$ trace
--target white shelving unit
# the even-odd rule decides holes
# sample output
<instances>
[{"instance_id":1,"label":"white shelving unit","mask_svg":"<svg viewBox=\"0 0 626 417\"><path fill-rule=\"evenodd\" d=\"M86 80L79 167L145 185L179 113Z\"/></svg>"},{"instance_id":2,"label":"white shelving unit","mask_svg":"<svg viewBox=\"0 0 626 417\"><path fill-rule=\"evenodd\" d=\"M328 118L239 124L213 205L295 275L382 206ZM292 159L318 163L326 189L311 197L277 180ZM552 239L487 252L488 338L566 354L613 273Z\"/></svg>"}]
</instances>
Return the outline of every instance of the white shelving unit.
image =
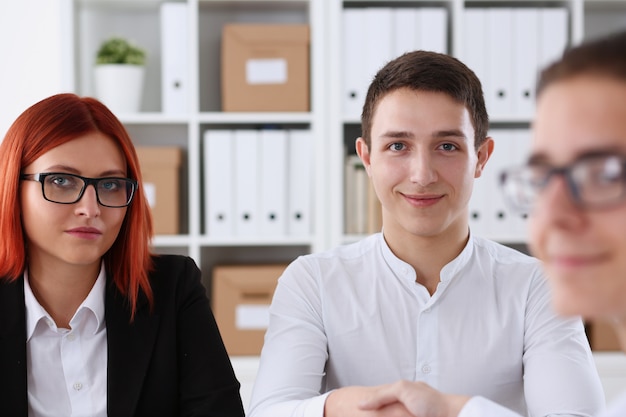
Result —
<instances>
[{"instance_id":1,"label":"white shelving unit","mask_svg":"<svg viewBox=\"0 0 626 417\"><path fill-rule=\"evenodd\" d=\"M626 2L619 0L604 1L600 0L568 0L556 1L534 0L515 1L501 0L400 0L393 1L360 0L328 0L328 50L326 55L329 69L328 90L328 134L330 142L329 167L331 178L343 178L346 151L360 134L360 120L353 117L346 117L342 112L342 58L345 53L342 49L342 13L344 9L379 7L389 8L424 7L441 7L447 9L448 19L448 53L463 60L464 50L465 10L472 8L561 8L567 11L567 29L568 45L576 44L585 39L609 33L626 28ZM333 246L353 241L363 237L345 234L343 203L345 194L343 181L332 181L329 185L329 216L326 221L330 245ZM530 118L512 115L504 117L491 117L491 129L530 129ZM524 245L524 239L510 234L494 233L485 237L513 245Z\"/></svg>"},{"instance_id":2,"label":"white shelving unit","mask_svg":"<svg viewBox=\"0 0 626 417\"><path fill-rule=\"evenodd\" d=\"M160 7L164 0L61 0L63 21L71 38L66 40L63 53L72 64L66 67L71 76L65 89L83 95L94 95L92 69L97 49L102 40L114 35L124 36L145 49L148 57L141 113L119 115L137 146L177 146L184 150L183 166L181 172L180 235L158 235L153 242L157 251L190 255L203 268L206 287L210 288L210 271L214 265L227 263L288 262L300 255L328 247L324 227L326 215L326 162L325 117L324 104L326 100L323 88L325 76L324 57L324 2L310 0L226 1L205 0L173 1L188 4L188 39L189 110L185 115L162 114L161 96L160 39ZM302 237L258 238L216 238L206 234L202 192L203 188L202 134L206 130L215 127L233 129L255 128L263 124L309 129L312 133L314 144L313 162L314 172L312 195L313 208L311 235ZM221 111L220 70L221 31L224 23L306 23L310 25L310 85L310 112L250 113L227 113Z\"/></svg>"},{"instance_id":3,"label":"white shelving unit","mask_svg":"<svg viewBox=\"0 0 626 417\"><path fill-rule=\"evenodd\" d=\"M360 123L357 118L343 116L342 111L342 11L346 8L382 7L440 7L447 11L448 52L457 57L464 56L464 14L467 8L564 8L567 12L567 33L569 45L586 39L626 28L626 2L622 0L362 0L188 0L188 62L190 83L189 112L180 116L161 113L161 86L159 9L164 0L60 0L66 41L62 55L67 58L67 89L83 95L93 94L92 66L97 48L101 40L113 34L120 34L147 48L149 59L142 113L119 115L138 145L176 145L185 150L180 207L181 217L181 234L173 236L157 236L154 243L158 251L186 254L194 258L205 272L208 285L211 267L220 263L288 262L299 255L327 249L362 237L344 234L344 188L343 184L345 149L360 133ZM205 233L203 189L202 133L211 127L247 128L267 124L311 129L314 139L313 204L312 235L300 238L215 238ZM232 22L309 23L311 31L310 56L310 112L254 113L227 113L220 110L220 46L222 25ZM517 129L529 128L530 118L512 117L492 118L492 128ZM489 237L511 245L525 243L509 235L494 235Z\"/></svg>"},{"instance_id":4,"label":"white shelving unit","mask_svg":"<svg viewBox=\"0 0 626 417\"><path fill-rule=\"evenodd\" d=\"M448 13L448 52L459 58L463 53L464 10L475 7L565 7L568 12L568 35L570 44L626 28L626 0L569 0L553 1L531 0L310 0L188 0L188 34L190 83L189 112L183 115L169 115L161 112L159 9L164 0L60 0L65 40L62 56L70 64L64 69L65 89L84 95L93 94L91 69L97 47L102 38L120 33L147 48L149 59L142 113L120 115L134 140L141 145L177 145L185 150L180 207L181 217L181 235L157 236L154 243L158 251L190 255L202 267L208 285L211 267L220 263L287 262L301 254L322 250L362 238L344 233L343 207L344 203L343 172L346 144L354 140L360 130L359 120L342 115L342 10L347 7L444 7ZM213 126L240 128L255 126L263 123L310 128L314 137L314 186L312 194L314 216L311 236L303 238L216 239L204 233L202 186L202 131ZM310 23L311 32L310 63L311 111L304 113L225 113L220 111L220 38L222 25L228 22ZM626 379L622 357L601 353L597 357L601 375L607 378L609 398L614 396L614 381ZM240 357L232 360L242 381L246 406L255 376L258 358ZM492 119L493 128L528 127L529 118ZM508 236L485 236L513 244L524 244Z\"/></svg>"}]
</instances>

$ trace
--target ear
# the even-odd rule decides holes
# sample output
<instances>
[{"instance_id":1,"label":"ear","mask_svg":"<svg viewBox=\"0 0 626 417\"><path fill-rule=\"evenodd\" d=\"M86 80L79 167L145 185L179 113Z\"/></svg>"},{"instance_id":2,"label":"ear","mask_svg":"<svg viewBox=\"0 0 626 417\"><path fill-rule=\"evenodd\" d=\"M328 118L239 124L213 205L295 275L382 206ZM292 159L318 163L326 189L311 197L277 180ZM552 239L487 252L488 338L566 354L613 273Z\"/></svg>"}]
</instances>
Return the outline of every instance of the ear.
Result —
<instances>
[{"instance_id":1,"label":"ear","mask_svg":"<svg viewBox=\"0 0 626 417\"><path fill-rule=\"evenodd\" d=\"M495 146L494 141L491 137L486 137L484 141L477 150L477 160L474 177L479 178L482 174L485 166L490 157L491 156Z\"/></svg>"},{"instance_id":2,"label":"ear","mask_svg":"<svg viewBox=\"0 0 626 417\"><path fill-rule=\"evenodd\" d=\"M369 149L365 141L362 137L357 138L355 143L357 155L359 156L369 176L370 176L370 154Z\"/></svg>"}]
</instances>

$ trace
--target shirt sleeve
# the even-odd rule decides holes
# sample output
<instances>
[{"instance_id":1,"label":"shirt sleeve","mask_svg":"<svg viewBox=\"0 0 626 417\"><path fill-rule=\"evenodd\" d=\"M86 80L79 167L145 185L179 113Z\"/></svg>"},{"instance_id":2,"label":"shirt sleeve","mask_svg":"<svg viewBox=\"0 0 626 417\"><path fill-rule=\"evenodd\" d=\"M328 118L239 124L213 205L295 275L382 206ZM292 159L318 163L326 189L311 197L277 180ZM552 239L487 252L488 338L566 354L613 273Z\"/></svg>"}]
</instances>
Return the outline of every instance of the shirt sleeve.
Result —
<instances>
[{"instance_id":1,"label":"shirt sleeve","mask_svg":"<svg viewBox=\"0 0 626 417\"><path fill-rule=\"evenodd\" d=\"M585 417L598 415L605 409L605 400L603 390L581 319L577 317L563 318L553 311L547 280L539 271L533 278L532 286L528 294L526 314L524 353L523 355L525 396L529 415L539 417L555 415Z\"/></svg>"},{"instance_id":2,"label":"shirt sleeve","mask_svg":"<svg viewBox=\"0 0 626 417\"><path fill-rule=\"evenodd\" d=\"M313 268L301 258L291 263L279 280L270 309L270 322L266 334L250 406L250 417L322 417L327 393L321 394L324 377L324 368L328 358L327 341L323 324L319 291Z\"/></svg>"}]
</instances>

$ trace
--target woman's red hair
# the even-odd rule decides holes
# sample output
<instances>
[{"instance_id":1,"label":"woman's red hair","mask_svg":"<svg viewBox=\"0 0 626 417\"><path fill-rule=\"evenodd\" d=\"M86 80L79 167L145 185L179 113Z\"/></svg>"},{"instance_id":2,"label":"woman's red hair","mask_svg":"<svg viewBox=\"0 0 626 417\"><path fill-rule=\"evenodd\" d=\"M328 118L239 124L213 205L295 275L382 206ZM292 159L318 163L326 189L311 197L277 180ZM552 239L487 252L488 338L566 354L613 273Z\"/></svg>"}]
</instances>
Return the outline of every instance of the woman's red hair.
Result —
<instances>
[{"instance_id":1,"label":"woman's red hair","mask_svg":"<svg viewBox=\"0 0 626 417\"><path fill-rule=\"evenodd\" d=\"M133 318L136 310L139 294L142 290L151 304L153 298L148 276L152 266L150 244L153 232L150 209L144 194L138 158L131 140L125 128L106 106L95 99L68 94L58 94L40 101L23 112L10 127L0 147L0 165L4 174L0 177L0 261L0 279L13 281L22 275L27 264L24 233L22 228L19 192L22 169L53 148L79 137L95 132L101 132L117 143L126 160L128 177L136 180L140 184L128 209L119 233L113 245L103 256L107 272L112 278L120 292L128 298Z\"/></svg>"}]
</instances>

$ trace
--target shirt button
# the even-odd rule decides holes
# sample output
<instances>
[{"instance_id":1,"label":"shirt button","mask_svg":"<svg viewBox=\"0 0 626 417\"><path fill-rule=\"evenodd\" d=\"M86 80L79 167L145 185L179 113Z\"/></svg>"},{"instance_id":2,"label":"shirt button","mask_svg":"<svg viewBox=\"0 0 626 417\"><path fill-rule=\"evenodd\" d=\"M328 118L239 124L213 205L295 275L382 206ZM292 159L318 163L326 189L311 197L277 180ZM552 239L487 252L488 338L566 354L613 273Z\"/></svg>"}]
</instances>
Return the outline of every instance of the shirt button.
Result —
<instances>
[{"instance_id":1,"label":"shirt button","mask_svg":"<svg viewBox=\"0 0 626 417\"><path fill-rule=\"evenodd\" d=\"M67 335L67 340L71 342L72 341L74 341L76 337L75 336L73 333L71 333Z\"/></svg>"},{"instance_id":2,"label":"shirt button","mask_svg":"<svg viewBox=\"0 0 626 417\"><path fill-rule=\"evenodd\" d=\"M427 308L423 310L423 313L430 313L431 311L431 309L429 308Z\"/></svg>"},{"instance_id":3,"label":"shirt button","mask_svg":"<svg viewBox=\"0 0 626 417\"><path fill-rule=\"evenodd\" d=\"M424 365L421 370L422 370L422 373L427 374L431 372L431 367L428 365Z\"/></svg>"},{"instance_id":4,"label":"shirt button","mask_svg":"<svg viewBox=\"0 0 626 417\"><path fill-rule=\"evenodd\" d=\"M74 383L73 387L76 391L80 391L83 387L83 384L79 382L75 382L77 383Z\"/></svg>"}]
</instances>

